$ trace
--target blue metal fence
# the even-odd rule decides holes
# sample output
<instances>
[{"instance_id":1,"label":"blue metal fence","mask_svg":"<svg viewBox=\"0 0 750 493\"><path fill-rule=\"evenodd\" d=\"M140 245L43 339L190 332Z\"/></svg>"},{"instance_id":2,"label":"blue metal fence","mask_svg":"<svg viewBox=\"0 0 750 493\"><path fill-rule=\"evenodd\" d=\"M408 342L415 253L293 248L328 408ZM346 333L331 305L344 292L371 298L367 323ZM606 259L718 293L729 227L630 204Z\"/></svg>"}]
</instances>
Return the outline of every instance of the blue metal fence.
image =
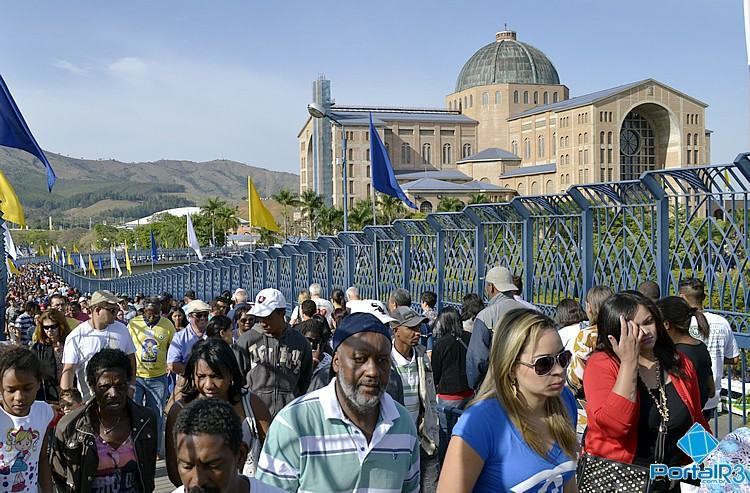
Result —
<instances>
[{"instance_id":1,"label":"blue metal fence","mask_svg":"<svg viewBox=\"0 0 750 493\"><path fill-rule=\"evenodd\" d=\"M696 277L706 279L707 307L731 319L743 351L742 376L745 381L745 350L750 347L750 294L749 223L750 153L739 155L732 164L650 171L638 180L575 186L562 194L518 197L509 203L469 205L462 212L428 214L424 220L398 220L387 226L370 226L361 231L220 257L212 260L114 280L88 279L60 265L53 267L68 283L85 291L101 289L130 293L169 290L178 295L191 288L203 299L213 298L223 290L244 287L253 294L265 287L278 287L286 296L289 310L296 304L298 294L314 282L320 283L326 297L333 288L358 287L361 297L384 299L395 287L406 287L416 304L422 291L436 292L439 307L460 304L465 293L483 293L486 270L502 263L524 280L524 297L550 313L562 298L582 298L590 287L603 283L617 290L633 289L644 280L656 280L664 294L674 294L681 278Z\"/></svg>"}]
</instances>

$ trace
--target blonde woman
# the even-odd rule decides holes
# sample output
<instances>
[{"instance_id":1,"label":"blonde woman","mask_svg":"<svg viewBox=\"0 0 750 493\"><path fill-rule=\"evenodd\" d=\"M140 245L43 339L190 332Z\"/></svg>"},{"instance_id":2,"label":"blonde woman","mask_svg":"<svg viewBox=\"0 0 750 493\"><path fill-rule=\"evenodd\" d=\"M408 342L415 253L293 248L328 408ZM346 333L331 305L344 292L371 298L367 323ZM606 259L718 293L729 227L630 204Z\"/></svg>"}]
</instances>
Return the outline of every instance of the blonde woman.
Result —
<instances>
[{"instance_id":1,"label":"blonde woman","mask_svg":"<svg viewBox=\"0 0 750 493\"><path fill-rule=\"evenodd\" d=\"M305 290L301 290L298 295L298 304L294 308L291 315L289 323L292 326L297 324L302 321L301 317L300 308L301 304L305 301L311 299L310 291Z\"/></svg>"},{"instance_id":2,"label":"blonde woman","mask_svg":"<svg viewBox=\"0 0 750 493\"><path fill-rule=\"evenodd\" d=\"M498 492L503 491L562 493L576 492L575 473L578 447L575 433L576 405L572 393L564 386L566 368L571 359L571 353L565 349L552 320L534 310L524 308L511 310L497 326L490 352L490 367L476 398L465 411L454 428L439 481L438 493Z\"/></svg>"}]
</instances>

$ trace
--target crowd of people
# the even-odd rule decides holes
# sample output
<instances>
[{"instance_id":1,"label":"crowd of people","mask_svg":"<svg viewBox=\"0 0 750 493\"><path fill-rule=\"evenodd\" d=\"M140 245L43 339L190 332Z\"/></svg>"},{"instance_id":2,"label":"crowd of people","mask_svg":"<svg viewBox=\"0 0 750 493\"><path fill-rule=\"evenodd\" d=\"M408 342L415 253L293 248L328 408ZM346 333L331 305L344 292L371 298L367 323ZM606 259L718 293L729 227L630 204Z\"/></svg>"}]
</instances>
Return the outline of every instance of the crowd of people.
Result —
<instances>
[{"instance_id":1,"label":"crowd of people","mask_svg":"<svg viewBox=\"0 0 750 493\"><path fill-rule=\"evenodd\" d=\"M717 413L725 365L738 363L739 351L728 321L703 309L706 289L698 278L680 281L678 296L660 297L657 284L646 282L637 290L616 293L604 285L591 288L583 300L561 299L552 319L520 296L523 286L507 267L495 266L486 273L486 293L467 293L461 306L437 307L437 294L424 291L416 301L406 289L395 289L386 301L360 298L357 288L326 290L316 283L301 293L289 317L284 294L270 287L251 295L241 288L204 302L188 290L180 300L167 293L130 296L103 291L81 293L54 275L46 265L27 265L10 281L6 307L6 342L0 351L1 410L0 417L0 492L39 492L148 493L154 492L157 458L164 458L169 479L179 492L474 492L677 491L701 487L698 479L648 478L649 465L685 466L692 461L676 443L696 424L711 433L710 420Z\"/></svg>"}]
</instances>

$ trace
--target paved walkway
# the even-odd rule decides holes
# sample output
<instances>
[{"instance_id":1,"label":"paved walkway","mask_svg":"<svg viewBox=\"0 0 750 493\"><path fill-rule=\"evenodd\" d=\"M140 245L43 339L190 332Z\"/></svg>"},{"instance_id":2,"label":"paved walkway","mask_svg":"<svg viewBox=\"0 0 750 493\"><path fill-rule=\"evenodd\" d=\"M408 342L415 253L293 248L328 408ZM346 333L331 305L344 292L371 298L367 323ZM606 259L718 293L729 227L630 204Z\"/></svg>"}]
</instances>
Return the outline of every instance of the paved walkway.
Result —
<instances>
[{"instance_id":1,"label":"paved walkway","mask_svg":"<svg viewBox=\"0 0 750 493\"><path fill-rule=\"evenodd\" d=\"M171 493L175 488L168 478L165 464L165 460L158 460L156 466L155 493Z\"/></svg>"}]
</instances>

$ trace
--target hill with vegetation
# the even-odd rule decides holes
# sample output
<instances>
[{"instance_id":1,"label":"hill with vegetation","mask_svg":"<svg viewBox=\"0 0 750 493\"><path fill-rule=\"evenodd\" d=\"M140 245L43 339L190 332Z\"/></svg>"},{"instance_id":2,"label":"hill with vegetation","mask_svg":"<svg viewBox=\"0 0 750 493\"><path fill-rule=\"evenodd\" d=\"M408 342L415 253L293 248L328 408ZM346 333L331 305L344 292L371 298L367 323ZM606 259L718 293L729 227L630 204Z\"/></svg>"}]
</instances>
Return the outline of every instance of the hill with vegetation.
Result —
<instances>
[{"instance_id":1,"label":"hill with vegetation","mask_svg":"<svg viewBox=\"0 0 750 493\"><path fill-rule=\"evenodd\" d=\"M27 221L31 227L46 227L51 215L55 227L88 226L90 217L93 223L121 223L170 208L196 205L201 207L209 197L218 197L232 205L241 205L247 198L247 175L252 178L261 197L268 197L283 188L298 190L299 175L251 166L236 161L220 160L201 162L174 160L163 160L152 162L128 163L112 160L95 160L74 158L44 151L58 178L51 194L47 190L43 165L28 153L0 146L0 167L15 189L26 211Z\"/></svg>"}]
</instances>

